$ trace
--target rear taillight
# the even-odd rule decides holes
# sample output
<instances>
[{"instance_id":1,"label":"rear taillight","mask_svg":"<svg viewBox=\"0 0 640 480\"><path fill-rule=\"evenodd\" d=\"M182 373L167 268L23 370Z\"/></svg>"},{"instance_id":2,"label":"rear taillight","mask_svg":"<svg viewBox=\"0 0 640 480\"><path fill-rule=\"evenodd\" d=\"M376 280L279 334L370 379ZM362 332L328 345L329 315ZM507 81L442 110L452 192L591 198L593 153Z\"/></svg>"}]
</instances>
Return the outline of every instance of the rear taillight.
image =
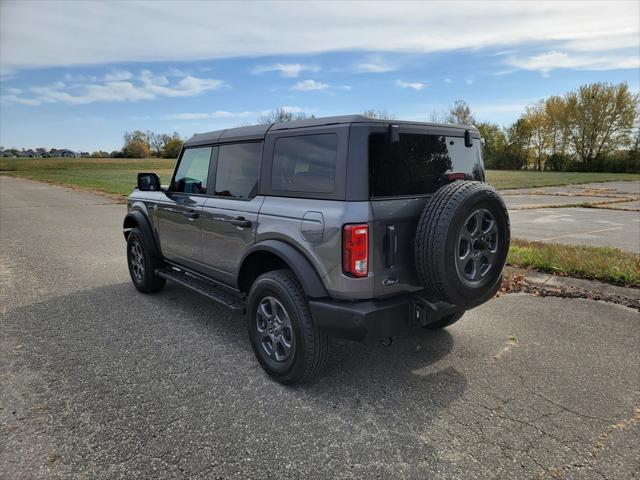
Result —
<instances>
[{"instance_id":1,"label":"rear taillight","mask_svg":"<svg viewBox=\"0 0 640 480\"><path fill-rule=\"evenodd\" d=\"M369 229L367 224L358 224L356 225L345 225L343 229L343 272L348 275L356 277L366 277L368 274L368 235Z\"/></svg>"}]
</instances>

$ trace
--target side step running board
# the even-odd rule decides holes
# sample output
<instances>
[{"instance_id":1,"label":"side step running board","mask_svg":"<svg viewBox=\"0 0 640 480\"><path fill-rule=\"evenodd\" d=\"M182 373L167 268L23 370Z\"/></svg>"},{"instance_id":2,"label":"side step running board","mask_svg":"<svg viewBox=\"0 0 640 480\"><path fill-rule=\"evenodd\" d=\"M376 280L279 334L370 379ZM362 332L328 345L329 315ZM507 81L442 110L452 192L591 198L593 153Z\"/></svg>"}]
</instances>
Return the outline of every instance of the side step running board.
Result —
<instances>
[{"instance_id":1,"label":"side step running board","mask_svg":"<svg viewBox=\"0 0 640 480\"><path fill-rule=\"evenodd\" d=\"M182 270L178 270L171 267L165 267L157 271L158 275L186 287L220 303L238 313L246 313L246 300L240 296L225 291L221 288L208 283L193 276Z\"/></svg>"}]
</instances>

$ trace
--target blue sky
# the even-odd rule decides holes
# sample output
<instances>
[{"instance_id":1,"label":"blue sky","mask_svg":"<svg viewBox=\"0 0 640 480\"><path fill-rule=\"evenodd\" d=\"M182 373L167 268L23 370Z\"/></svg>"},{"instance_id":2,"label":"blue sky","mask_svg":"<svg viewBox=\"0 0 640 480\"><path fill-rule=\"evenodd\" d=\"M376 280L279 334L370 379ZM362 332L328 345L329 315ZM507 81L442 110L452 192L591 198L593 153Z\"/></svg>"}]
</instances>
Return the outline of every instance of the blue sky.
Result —
<instances>
[{"instance_id":1,"label":"blue sky","mask_svg":"<svg viewBox=\"0 0 640 480\"><path fill-rule=\"evenodd\" d=\"M361 112L368 108L383 108L401 119L426 120L459 98L468 101L477 118L506 125L515 120L528 103L596 81L627 82L634 91L640 90L640 2L553 2L355 3L217 2L37 2L5 0L0 5L0 145L6 147L65 147L86 151L119 149L124 130L176 131L183 135L253 123L262 112L279 106L320 116ZM21 27L26 22L41 26L34 30Z\"/></svg>"}]
</instances>

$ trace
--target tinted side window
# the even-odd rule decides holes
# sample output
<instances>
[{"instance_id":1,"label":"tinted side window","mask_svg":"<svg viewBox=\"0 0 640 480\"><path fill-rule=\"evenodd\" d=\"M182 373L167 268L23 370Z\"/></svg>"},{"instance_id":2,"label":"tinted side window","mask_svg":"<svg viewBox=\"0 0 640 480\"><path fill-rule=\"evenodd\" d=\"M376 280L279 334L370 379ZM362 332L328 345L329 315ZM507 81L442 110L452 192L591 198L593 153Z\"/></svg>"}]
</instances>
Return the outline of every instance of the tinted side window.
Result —
<instances>
[{"instance_id":1,"label":"tinted side window","mask_svg":"<svg viewBox=\"0 0 640 480\"><path fill-rule=\"evenodd\" d=\"M221 145L219 149L215 183L215 195L238 198L253 198L257 192L258 179L260 167L262 143L244 143L240 144Z\"/></svg>"},{"instance_id":2,"label":"tinted side window","mask_svg":"<svg viewBox=\"0 0 640 480\"><path fill-rule=\"evenodd\" d=\"M276 140L274 150L272 173L272 189L276 191L287 191L321 193L334 193L335 185L337 150L337 134L320 134L291 137L283 137Z\"/></svg>"},{"instance_id":3,"label":"tinted side window","mask_svg":"<svg viewBox=\"0 0 640 480\"><path fill-rule=\"evenodd\" d=\"M454 171L466 174L469 179L477 178L478 172L475 148L466 148L462 138L433 135L400 133L400 144L390 144L388 134L378 133L369 135L369 167L370 193L371 197L390 196L417 195L433 193L443 184L443 174Z\"/></svg>"},{"instance_id":4,"label":"tinted side window","mask_svg":"<svg viewBox=\"0 0 640 480\"><path fill-rule=\"evenodd\" d=\"M201 148L191 148L185 150L175 175L174 182L171 190L176 192L202 194L206 194L207 186L207 180L212 150L212 147L203 147Z\"/></svg>"}]
</instances>

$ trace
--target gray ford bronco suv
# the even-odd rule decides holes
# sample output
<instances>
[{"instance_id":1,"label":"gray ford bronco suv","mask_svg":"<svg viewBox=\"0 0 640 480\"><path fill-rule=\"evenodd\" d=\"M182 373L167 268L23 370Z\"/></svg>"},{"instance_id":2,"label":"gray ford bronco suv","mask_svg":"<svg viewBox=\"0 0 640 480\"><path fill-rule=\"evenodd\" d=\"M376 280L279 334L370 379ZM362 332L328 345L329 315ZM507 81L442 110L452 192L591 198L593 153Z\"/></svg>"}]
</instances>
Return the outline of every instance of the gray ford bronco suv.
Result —
<instances>
[{"instance_id":1,"label":"gray ford bronco suv","mask_svg":"<svg viewBox=\"0 0 640 480\"><path fill-rule=\"evenodd\" d=\"M473 127L370 119L359 115L323 118L236 128L195 135L183 145L170 184L163 188L156 173L139 173L137 187L130 196L123 226L131 281L143 294L160 291L168 278L246 315L250 342L260 364L277 381L290 384L305 381L318 374L326 360L329 336L370 343L410 333L414 328L443 328L459 320L464 312L489 300L498 290L510 240L509 218L503 200L485 181L479 132Z\"/></svg>"}]
</instances>

